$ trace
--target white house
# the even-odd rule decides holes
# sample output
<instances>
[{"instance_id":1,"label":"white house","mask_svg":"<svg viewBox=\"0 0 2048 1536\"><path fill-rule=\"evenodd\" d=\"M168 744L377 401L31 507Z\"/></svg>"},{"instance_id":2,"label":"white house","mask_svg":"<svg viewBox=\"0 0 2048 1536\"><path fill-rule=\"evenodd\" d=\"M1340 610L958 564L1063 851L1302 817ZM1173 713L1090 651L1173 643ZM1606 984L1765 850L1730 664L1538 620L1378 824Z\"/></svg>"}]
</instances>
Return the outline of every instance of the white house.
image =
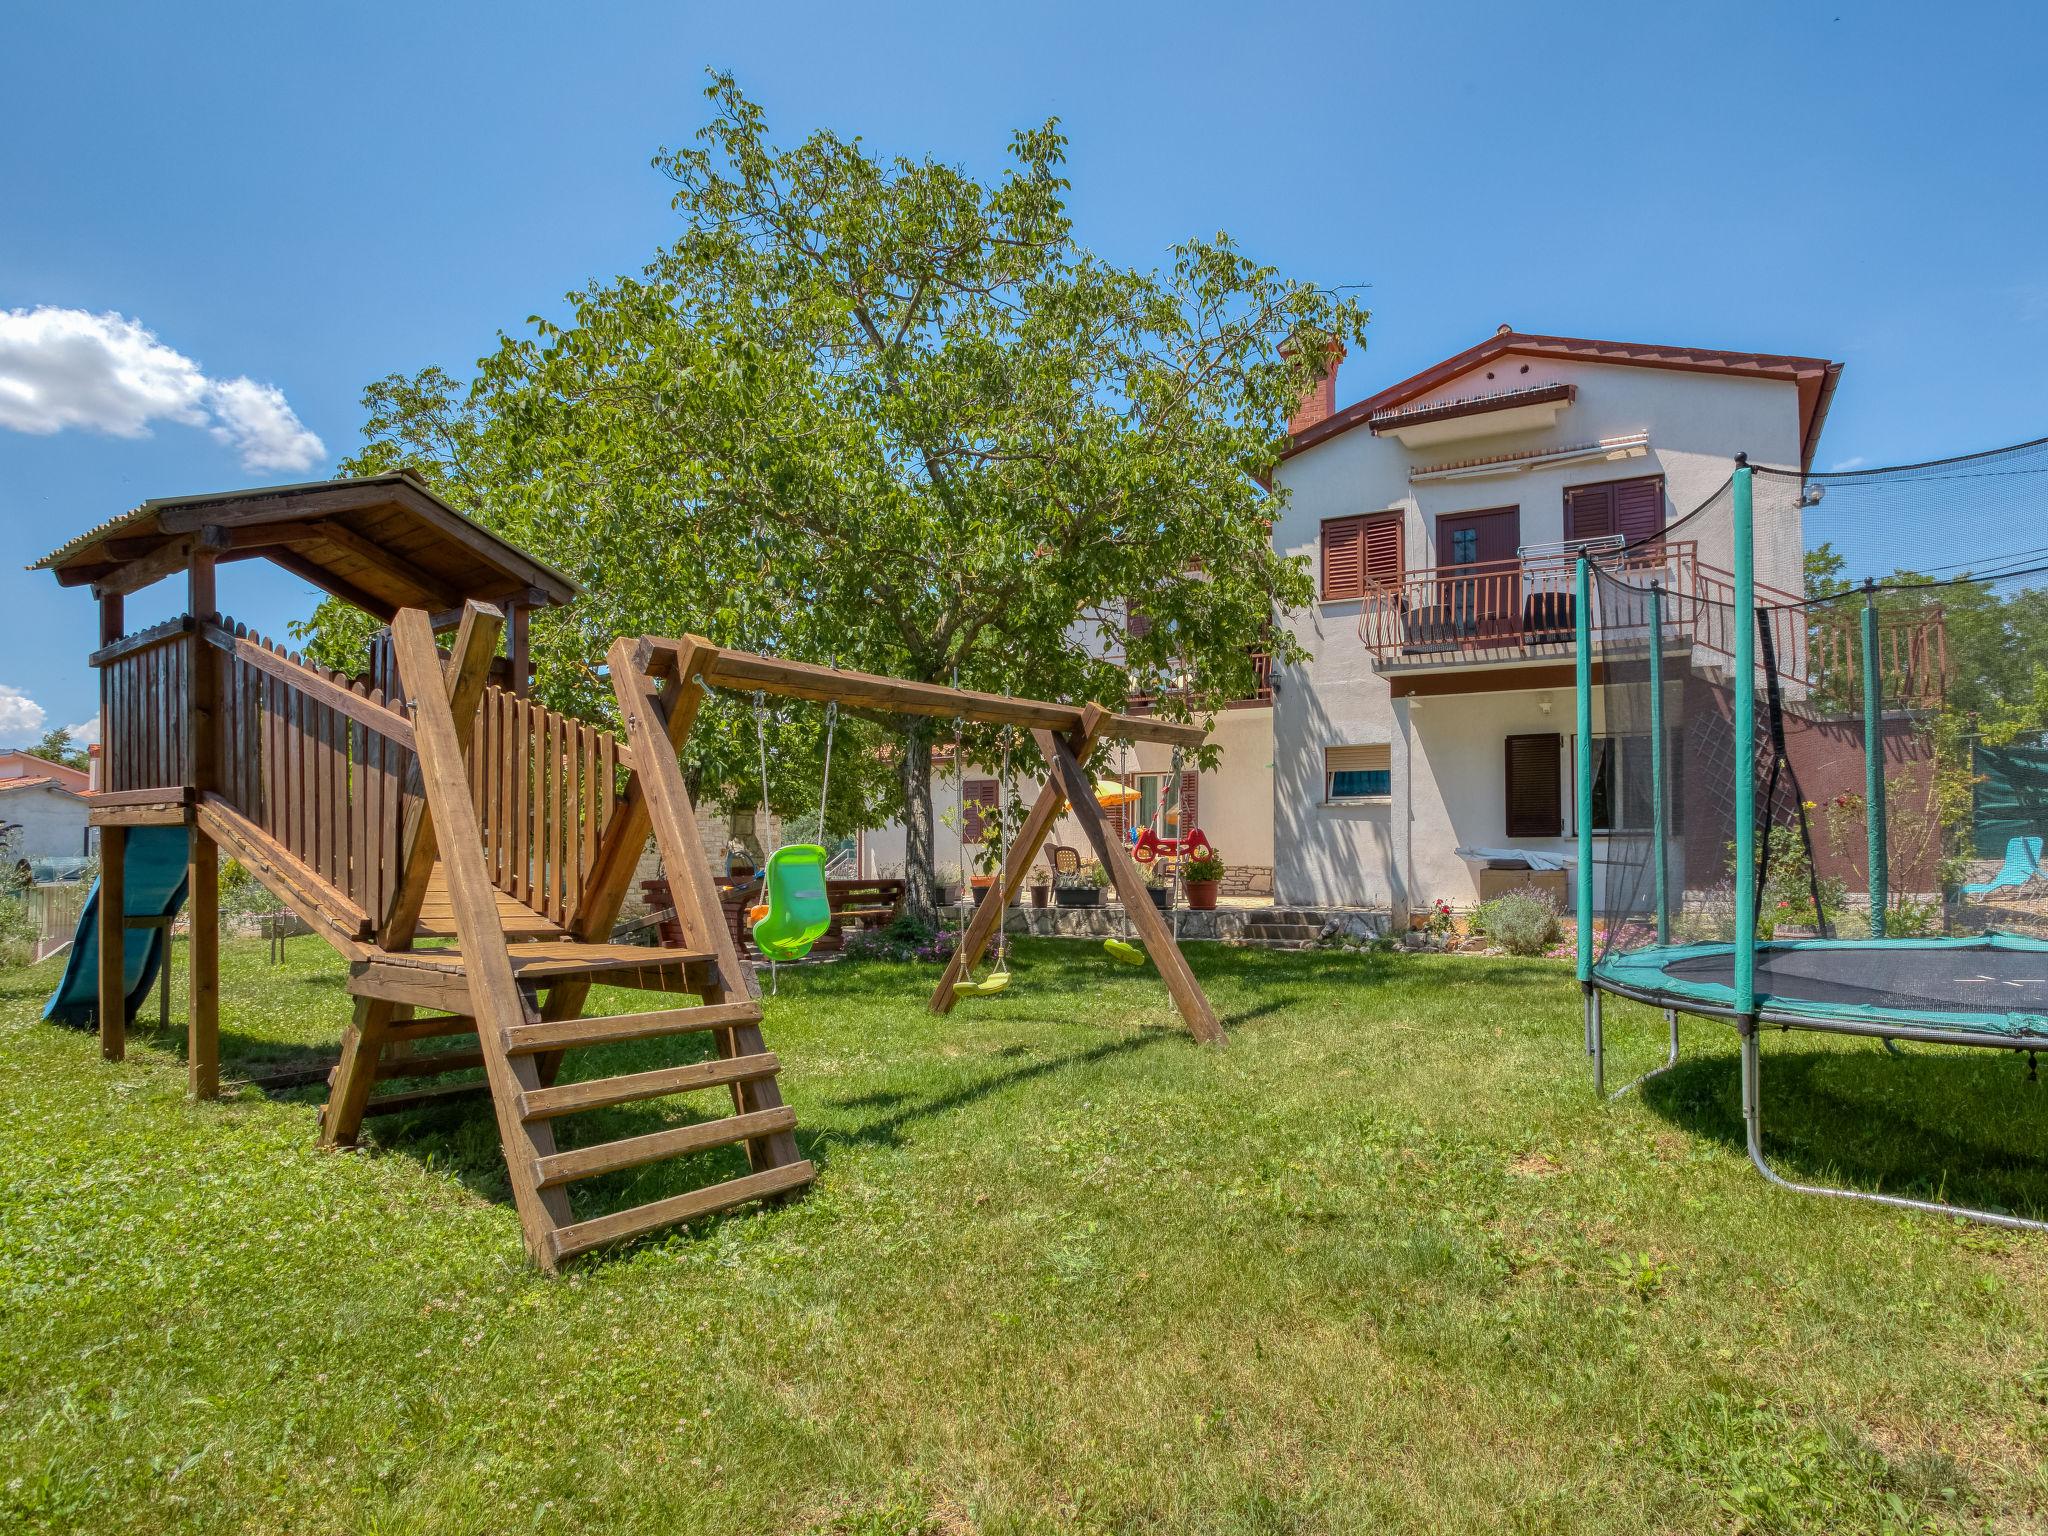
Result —
<instances>
[{"instance_id":1,"label":"white house","mask_svg":"<svg viewBox=\"0 0 2048 1536\"><path fill-rule=\"evenodd\" d=\"M1438 898L1466 906L1477 898L1475 870L1455 850L1473 846L1572 851L1571 734L1573 719L1571 560L1579 544L1650 539L1723 488L1739 452L1760 466L1808 467L1841 367L1827 360L1523 334L1504 326L1481 344L1335 411L1335 367L1299 413L1277 481L1290 495L1274 531L1277 548L1310 561L1319 601L1282 619L1313 658L1275 676L1272 800L1275 895L1288 904L1421 907ZM1710 516L1647 548L1670 590L1712 592L1729 577L1728 522ZM1758 582L1793 593L1801 589L1801 536L1795 517L1758 528Z\"/></svg>"},{"instance_id":2,"label":"white house","mask_svg":"<svg viewBox=\"0 0 2048 1536\"><path fill-rule=\"evenodd\" d=\"M1726 486L1738 452L1760 466L1808 468L1841 370L1824 359L1525 334L1504 326L1482 343L1336 410L1338 357L1296 416L1275 485L1288 493L1273 532L1276 549L1306 561L1318 596L1306 609L1278 616L1311 658L1270 672L1267 688L1216 717L1222 767L1186 781L1190 811L1232 868L1232 886L1290 906L1418 909L1439 898L1463 908L1479 899L1476 872L1459 847L1512 848L1572 856L1573 558L1580 543L1607 550L1649 539L1630 560L1656 564L1668 591L1726 595L1731 551L1726 517L1708 517L1655 537ZM1758 524L1757 581L1794 594L1803 586L1797 513ZM1172 791L1165 748L1132 749L1142 820ZM899 828L868 835L878 863L902 859ZM957 867L958 840L941 831L940 865ZM1626 816L1622 795L1600 794L1601 815ZM1627 741L1609 745L1629 777ZM1064 822L1054 837L1078 843L1078 830ZM940 782L941 810L953 803L954 785Z\"/></svg>"},{"instance_id":3,"label":"white house","mask_svg":"<svg viewBox=\"0 0 2048 1536\"><path fill-rule=\"evenodd\" d=\"M8 853L14 858L78 858L87 854L87 798L89 779L87 772L17 751L0 751L0 829L9 835Z\"/></svg>"}]
</instances>

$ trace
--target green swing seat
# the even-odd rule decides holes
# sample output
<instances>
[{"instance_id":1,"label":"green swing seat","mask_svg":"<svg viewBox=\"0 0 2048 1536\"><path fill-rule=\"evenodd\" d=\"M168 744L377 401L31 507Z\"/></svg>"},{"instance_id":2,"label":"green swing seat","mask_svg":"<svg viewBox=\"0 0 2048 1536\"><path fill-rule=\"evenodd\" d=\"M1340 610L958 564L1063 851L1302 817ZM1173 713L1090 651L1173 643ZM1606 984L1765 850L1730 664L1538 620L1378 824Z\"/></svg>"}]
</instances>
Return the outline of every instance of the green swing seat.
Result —
<instances>
[{"instance_id":1,"label":"green swing seat","mask_svg":"<svg viewBox=\"0 0 2048 1536\"><path fill-rule=\"evenodd\" d=\"M827 854L822 846L797 844L779 848L771 854L762 873L764 902L749 909L753 943L771 960L781 962L802 959L833 926L825 873Z\"/></svg>"}]
</instances>

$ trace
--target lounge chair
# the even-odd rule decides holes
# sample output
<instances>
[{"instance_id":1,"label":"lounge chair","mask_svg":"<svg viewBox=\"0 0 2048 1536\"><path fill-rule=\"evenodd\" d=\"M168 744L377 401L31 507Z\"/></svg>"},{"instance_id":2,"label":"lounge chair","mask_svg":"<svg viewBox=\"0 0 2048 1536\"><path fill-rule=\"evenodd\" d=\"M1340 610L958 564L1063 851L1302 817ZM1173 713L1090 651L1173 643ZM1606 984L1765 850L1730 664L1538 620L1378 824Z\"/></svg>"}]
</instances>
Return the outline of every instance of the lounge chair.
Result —
<instances>
[{"instance_id":1,"label":"lounge chair","mask_svg":"<svg viewBox=\"0 0 2048 1536\"><path fill-rule=\"evenodd\" d=\"M1965 896L1982 896L2003 889L2024 887L2039 875L2044 845L2043 837L2038 836L2014 836L2008 844L2003 865L1994 878L1987 882L1965 884L1961 889Z\"/></svg>"}]
</instances>

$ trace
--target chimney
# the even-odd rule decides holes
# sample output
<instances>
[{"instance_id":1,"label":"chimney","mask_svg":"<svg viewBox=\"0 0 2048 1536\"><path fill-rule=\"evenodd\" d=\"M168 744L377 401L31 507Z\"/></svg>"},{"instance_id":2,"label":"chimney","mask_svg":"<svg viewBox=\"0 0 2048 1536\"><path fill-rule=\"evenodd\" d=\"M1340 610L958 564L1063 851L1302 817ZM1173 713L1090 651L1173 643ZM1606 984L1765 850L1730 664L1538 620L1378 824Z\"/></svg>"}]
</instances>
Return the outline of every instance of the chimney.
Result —
<instances>
[{"instance_id":1,"label":"chimney","mask_svg":"<svg viewBox=\"0 0 2048 1536\"><path fill-rule=\"evenodd\" d=\"M1338 368L1347 353L1341 339L1331 338L1327 341L1326 368L1320 379L1309 386L1288 422L1289 435L1298 435L1327 419L1335 413L1334 396ZM1296 343L1291 340L1281 345L1282 356L1291 357L1296 353Z\"/></svg>"}]
</instances>

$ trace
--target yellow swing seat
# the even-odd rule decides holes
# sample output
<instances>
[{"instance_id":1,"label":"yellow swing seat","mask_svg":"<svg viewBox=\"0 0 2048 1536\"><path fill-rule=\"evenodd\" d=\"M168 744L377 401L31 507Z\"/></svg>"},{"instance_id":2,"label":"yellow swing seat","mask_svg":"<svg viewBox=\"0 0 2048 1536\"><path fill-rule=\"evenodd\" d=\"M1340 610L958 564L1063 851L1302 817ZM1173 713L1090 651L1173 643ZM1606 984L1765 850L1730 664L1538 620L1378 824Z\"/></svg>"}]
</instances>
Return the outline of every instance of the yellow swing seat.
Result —
<instances>
[{"instance_id":1,"label":"yellow swing seat","mask_svg":"<svg viewBox=\"0 0 2048 1536\"><path fill-rule=\"evenodd\" d=\"M1147 963L1147 956L1142 949L1125 941L1112 937L1103 940L1103 948L1110 957L1128 966L1141 966Z\"/></svg>"},{"instance_id":2,"label":"yellow swing seat","mask_svg":"<svg viewBox=\"0 0 2048 1536\"><path fill-rule=\"evenodd\" d=\"M992 971L980 982L964 979L955 983L953 990L956 996L990 996L1005 990L1011 983L1011 973L1006 968Z\"/></svg>"},{"instance_id":3,"label":"yellow swing seat","mask_svg":"<svg viewBox=\"0 0 2048 1536\"><path fill-rule=\"evenodd\" d=\"M800 960L833 926L825 873L827 854L822 846L798 844L778 848L769 858L762 873L764 902L749 909L752 938L764 955L777 962Z\"/></svg>"}]
</instances>

